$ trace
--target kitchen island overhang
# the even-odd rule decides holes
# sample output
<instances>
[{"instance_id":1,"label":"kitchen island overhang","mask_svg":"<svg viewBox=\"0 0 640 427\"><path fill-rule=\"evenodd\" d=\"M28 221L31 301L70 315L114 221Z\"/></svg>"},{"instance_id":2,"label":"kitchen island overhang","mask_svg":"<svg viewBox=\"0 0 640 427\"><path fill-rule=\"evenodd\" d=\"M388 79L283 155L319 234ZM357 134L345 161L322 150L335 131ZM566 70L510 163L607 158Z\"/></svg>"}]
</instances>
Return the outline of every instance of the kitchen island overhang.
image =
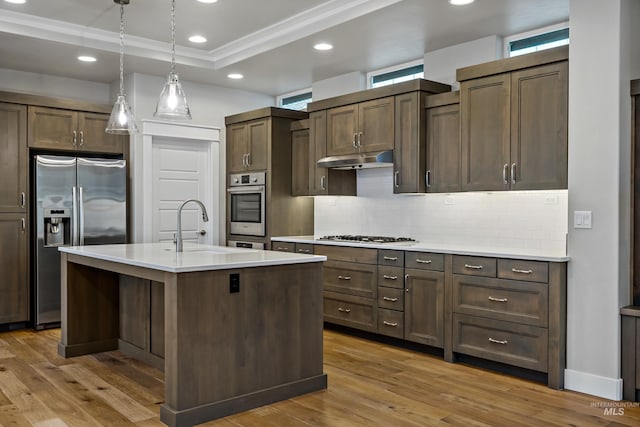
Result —
<instances>
[{"instance_id":1,"label":"kitchen island overhang","mask_svg":"<svg viewBox=\"0 0 640 427\"><path fill-rule=\"evenodd\" d=\"M310 392L327 388L327 378L322 369L322 262L326 257L233 248L193 245L185 246L185 253L176 253L168 243L71 247L61 248L62 331L58 354L69 357L117 349L165 370L165 402L161 407L160 420L172 426L192 425ZM162 320L160 329L146 298L127 299L130 286L135 286L148 296L150 288L159 289L163 302L159 310ZM165 344L154 354L152 347L160 340ZM126 335L143 337L139 341L122 339Z\"/></svg>"}]
</instances>

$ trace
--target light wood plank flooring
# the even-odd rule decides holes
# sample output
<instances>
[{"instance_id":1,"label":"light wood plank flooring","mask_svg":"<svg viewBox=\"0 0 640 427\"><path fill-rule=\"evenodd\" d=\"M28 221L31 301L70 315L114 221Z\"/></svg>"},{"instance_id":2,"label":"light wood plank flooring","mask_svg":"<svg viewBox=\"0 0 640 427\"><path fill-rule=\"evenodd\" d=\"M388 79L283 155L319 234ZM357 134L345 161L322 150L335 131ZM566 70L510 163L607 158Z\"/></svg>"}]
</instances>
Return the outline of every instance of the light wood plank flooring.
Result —
<instances>
[{"instance_id":1,"label":"light wood plank flooring","mask_svg":"<svg viewBox=\"0 0 640 427\"><path fill-rule=\"evenodd\" d=\"M406 426L455 425L464 426L640 426L640 408L625 407L623 415L605 415L604 408L595 406L611 404L606 400L568 391L554 391L540 384L460 364L449 364L436 357L327 330L325 334L325 371L330 379L328 389L203 424L209 426ZM162 372L114 352L68 359L59 358L56 351L60 330L39 331L19 331L0 333L0 426L160 426L159 407L163 400L164 388Z\"/></svg>"}]
</instances>

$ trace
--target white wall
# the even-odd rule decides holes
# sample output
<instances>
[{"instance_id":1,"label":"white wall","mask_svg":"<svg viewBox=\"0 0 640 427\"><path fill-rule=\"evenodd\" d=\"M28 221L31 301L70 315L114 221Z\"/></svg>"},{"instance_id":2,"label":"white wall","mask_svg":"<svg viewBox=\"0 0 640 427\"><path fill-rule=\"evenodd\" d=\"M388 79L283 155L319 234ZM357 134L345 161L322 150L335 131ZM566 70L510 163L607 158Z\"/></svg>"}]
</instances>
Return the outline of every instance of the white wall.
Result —
<instances>
[{"instance_id":1,"label":"white wall","mask_svg":"<svg viewBox=\"0 0 640 427\"><path fill-rule=\"evenodd\" d=\"M324 80L313 82L312 86L313 100L315 101L341 95L366 89L366 74L363 72L352 72Z\"/></svg>"},{"instance_id":2,"label":"white wall","mask_svg":"<svg viewBox=\"0 0 640 427\"><path fill-rule=\"evenodd\" d=\"M0 69L0 90L5 91L16 92L36 95L76 99L90 102L103 103L107 104L114 101L110 96L110 89L109 84L86 81L43 74L25 72L8 69Z\"/></svg>"},{"instance_id":3,"label":"white wall","mask_svg":"<svg viewBox=\"0 0 640 427\"><path fill-rule=\"evenodd\" d=\"M493 35L484 38L441 49L425 53L424 58L424 67L425 79L452 85L458 87L456 79L456 69L495 60L501 58L503 54L503 41L501 37Z\"/></svg>"},{"instance_id":4,"label":"white wall","mask_svg":"<svg viewBox=\"0 0 640 427\"><path fill-rule=\"evenodd\" d=\"M192 116L191 124L217 127L221 128L220 161L216 166L219 186L218 217L222 219L226 217L225 205L226 201L225 175L226 171L225 129L224 118L226 116L256 109L275 105L275 97L260 94L252 92L236 90L217 86L200 84L186 81L182 81ZM153 119L153 115L159 94L166 78L141 74L133 74L126 77L125 91L137 120ZM145 219L138 214L141 210L142 197L138 197L141 191L143 171L142 166L141 134L132 139L131 150L133 181L134 217L132 235L135 242L143 242L141 222ZM224 220L219 223L219 236L225 236Z\"/></svg>"},{"instance_id":5,"label":"white wall","mask_svg":"<svg viewBox=\"0 0 640 427\"><path fill-rule=\"evenodd\" d=\"M569 83L569 217L568 254L572 257L568 267L568 311L566 388L613 399L621 399L620 358L620 331L619 310L621 289L628 289L628 267L629 253L628 240L629 146L630 108L628 71L621 68L621 45L621 38L629 37L628 29L622 23L622 16L627 13L631 0L570 0L571 37ZM593 229L573 229L571 221L574 210L593 211Z\"/></svg>"}]
</instances>

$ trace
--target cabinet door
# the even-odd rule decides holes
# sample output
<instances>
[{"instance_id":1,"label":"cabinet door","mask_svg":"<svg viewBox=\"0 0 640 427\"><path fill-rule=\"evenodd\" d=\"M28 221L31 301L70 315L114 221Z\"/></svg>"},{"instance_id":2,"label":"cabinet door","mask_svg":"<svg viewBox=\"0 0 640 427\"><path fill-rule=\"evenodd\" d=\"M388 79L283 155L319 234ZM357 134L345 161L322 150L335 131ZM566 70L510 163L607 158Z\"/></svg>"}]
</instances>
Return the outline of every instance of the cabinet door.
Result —
<instances>
[{"instance_id":1,"label":"cabinet door","mask_svg":"<svg viewBox=\"0 0 640 427\"><path fill-rule=\"evenodd\" d=\"M510 107L510 74L504 74L461 82L460 97L462 180L462 190L468 191L487 190L503 190L508 189L508 171L510 159Z\"/></svg>"},{"instance_id":2,"label":"cabinet door","mask_svg":"<svg viewBox=\"0 0 640 427\"><path fill-rule=\"evenodd\" d=\"M28 250L26 232L26 215L16 213L14 214L0 214L0 240L2 244L0 248L0 324L14 322L23 322L29 320L29 288L27 266Z\"/></svg>"},{"instance_id":3,"label":"cabinet door","mask_svg":"<svg viewBox=\"0 0 640 427\"><path fill-rule=\"evenodd\" d=\"M227 166L228 172L241 172L245 171L245 166L246 156L248 153L248 126L245 124L235 124L227 127L227 142L226 146L227 150Z\"/></svg>"},{"instance_id":4,"label":"cabinet door","mask_svg":"<svg viewBox=\"0 0 640 427\"><path fill-rule=\"evenodd\" d=\"M292 167L291 190L292 196L300 196L309 195L309 158L310 154L309 149L309 129L303 129L301 130L293 131L291 135L292 139Z\"/></svg>"},{"instance_id":5,"label":"cabinet door","mask_svg":"<svg viewBox=\"0 0 640 427\"><path fill-rule=\"evenodd\" d=\"M254 171L257 170L266 170L268 166L268 146L270 130L270 123L269 119L262 119L257 121L248 123L248 170Z\"/></svg>"},{"instance_id":6,"label":"cabinet door","mask_svg":"<svg viewBox=\"0 0 640 427\"><path fill-rule=\"evenodd\" d=\"M461 169L460 125L459 104L453 104L427 109L427 148L428 192L451 192L460 191Z\"/></svg>"},{"instance_id":7,"label":"cabinet door","mask_svg":"<svg viewBox=\"0 0 640 427\"><path fill-rule=\"evenodd\" d=\"M122 135L106 134L105 129L108 123L109 115L93 113L86 113L80 112L78 115L78 149L85 151L103 153L111 153L122 154L128 138L128 136Z\"/></svg>"},{"instance_id":8,"label":"cabinet door","mask_svg":"<svg viewBox=\"0 0 640 427\"><path fill-rule=\"evenodd\" d=\"M568 62L561 62L514 72L511 75L511 171L510 175L511 189L526 190L558 189L567 187L568 89Z\"/></svg>"},{"instance_id":9,"label":"cabinet door","mask_svg":"<svg viewBox=\"0 0 640 427\"><path fill-rule=\"evenodd\" d=\"M421 95L417 92L395 96L395 137L394 162L394 193L413 193L425 191L425 149L424 142L419 137L424 134L425 118L424 102L421 102Z\"/></svg>"},{"instance_id":10,"label":"cabinet door","mask_svg":"<svg viewBox=\"0 0 640 427\"><path fill-rule=\"evenodd\" d=\"M364 152L372 152L390 150L394 149L394 135L395 105L394 96L360 103L358 106L358 131L359 151Z\"/></svg>"},{"instance_id":11,"label":"cabinet door","mask_svg":"<svg viewBox=\"0 0 640 427\"><path fill-rule=\"evenodd\" d=\"M30 107L28 109L29 132L28 137L29 146L35 148L59 149L64 150L74 150L78 148L79 136L77 132L78 124L78 114L74 111L41 107Z\"/></svg>"},{"instance_id":12,"label":"cabinet door","mask_svg":"<svg viewBox=\"0 0 640 427\"><path fill-rule=\"evenodd\" d=\"M27 182L28 169L27 150L27 106L5 103L0 103L0 183L0 212L26 212Z\"/></svg>"},{"instance_id":13,"label":"cabinet door","mask_svg":"<svg viewBox=\"0 0 640 427\"><path fill-rule=\"evenodd\" d=\"M326 149L327 155L331 156L355 153L356 151L355 142L356 134L358 130L358 104L353 104L345 106L338 107L327 110L327 120Z\"/></svg>"},{"instance_id":14,"label":"cabinet door","mask_svg":"<svg viewBox=\"0 0 640 427\"><path fill-rule=\"evenodd\" d=\"M444 335L444 273L411 269L405 269L406 284L405 307L405 339L407 340L442 348Z\"/></svg>"}]
</instances>

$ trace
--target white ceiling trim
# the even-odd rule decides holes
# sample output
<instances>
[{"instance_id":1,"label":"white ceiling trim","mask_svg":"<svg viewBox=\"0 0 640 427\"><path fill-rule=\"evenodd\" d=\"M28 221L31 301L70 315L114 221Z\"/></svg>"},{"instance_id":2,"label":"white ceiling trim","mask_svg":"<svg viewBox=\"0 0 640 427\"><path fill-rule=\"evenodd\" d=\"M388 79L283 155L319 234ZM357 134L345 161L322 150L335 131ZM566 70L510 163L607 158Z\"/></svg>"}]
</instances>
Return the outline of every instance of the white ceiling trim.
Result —
<instances>
[{"instance_id":1,"label":"white ceiling trim","mask_svg":"<svg viewBox=\"0 0 640 427\"><path fill-rule=\"evenodd\" d=\"M216 69L224 67L276 48L375 11L399 2L403 0L330 0L318 6L312 8L224 45L211 51L211 59L215 64Z\"/></svg>"}]
</instances>

